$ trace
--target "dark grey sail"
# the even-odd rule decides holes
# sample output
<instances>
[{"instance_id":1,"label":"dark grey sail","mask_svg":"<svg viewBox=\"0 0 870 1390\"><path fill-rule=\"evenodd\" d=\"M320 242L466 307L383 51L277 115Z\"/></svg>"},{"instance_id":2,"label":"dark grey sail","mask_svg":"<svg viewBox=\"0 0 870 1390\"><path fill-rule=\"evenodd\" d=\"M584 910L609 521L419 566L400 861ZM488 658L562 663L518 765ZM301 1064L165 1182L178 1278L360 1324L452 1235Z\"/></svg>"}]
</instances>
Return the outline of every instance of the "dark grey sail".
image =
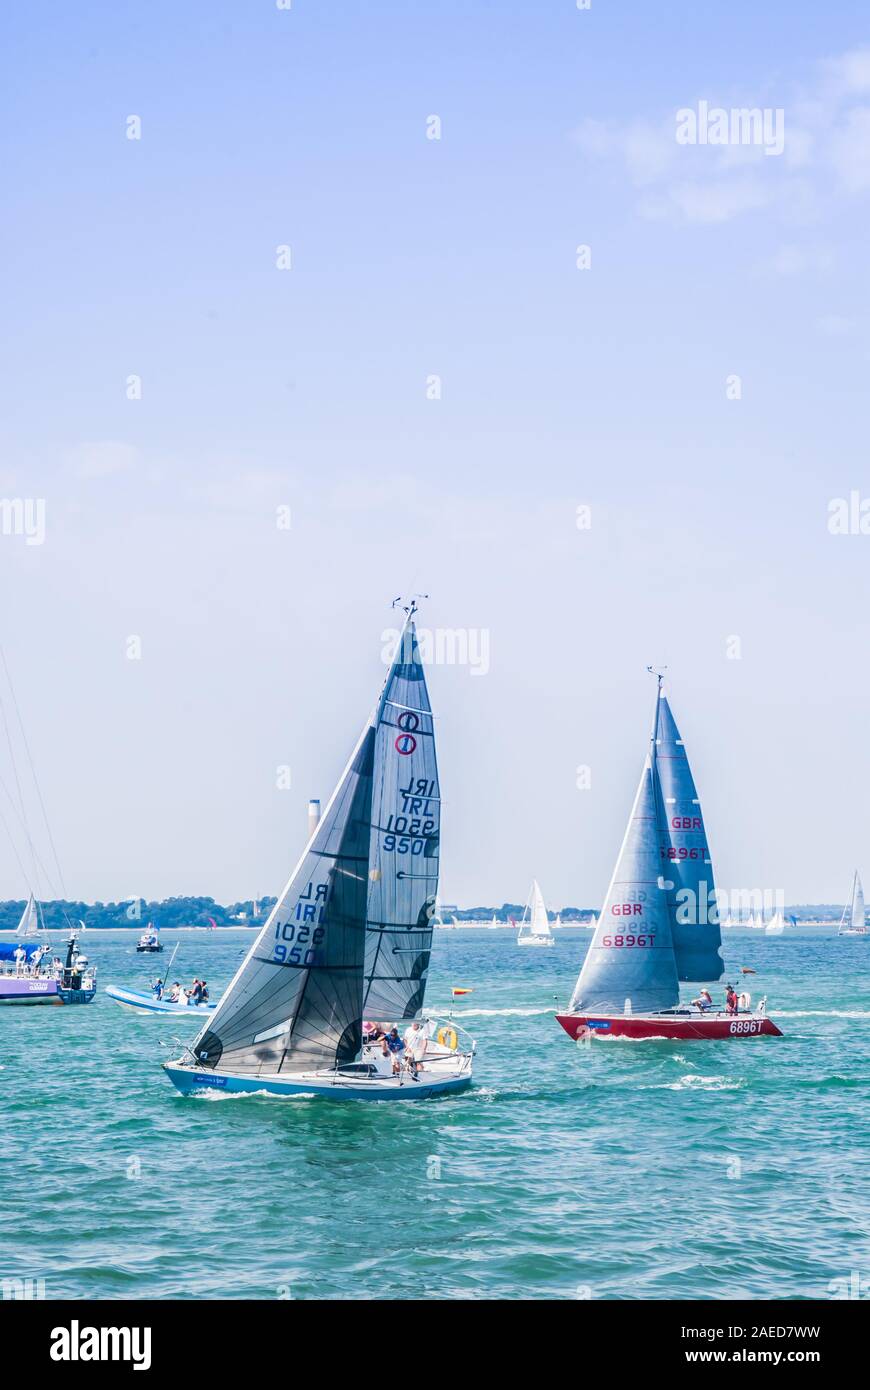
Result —
<instances>
[{"instance_id":1,"label":"dark grey sail","mask_svg":"<svg viewBox=\"0 0 870 1390\"><path fill-rule=\"evenodd\" d=\"M264 927L206 1027L191 1048L200 1065L246 1075L293 1073L328 1068L353 1060L360 1053L373 761L375 730L369 722L301 860Z\"/></svg>"},{"instance_id":2,"label":"dark grey sail","mask_svg":"<svg viewBox=\"0 0 870 1390\"><path fill-rule=\"evenodd\" d=\"M440 817L440 798L432 713L413 620L407 622L376 713L363 1018L389 1022L417 1017L423 1005L432 941L432 924L438 886Z\"/></svg>"},{"instance_id":3,"label":"dark grey sail","mask_svg":"<svg viewBox=\"0 0 870 1390\"><path fill-rule=\"evenodd\" d=\"M654 762L659 792L659 814L662 837L661 872L665 880L678 979L687 982L710 982L720 979L724 968L721 952L721 933L712 864L701 807L685 748L666 697L659 691L655 728Z\"/></svg>"}]
</instances>

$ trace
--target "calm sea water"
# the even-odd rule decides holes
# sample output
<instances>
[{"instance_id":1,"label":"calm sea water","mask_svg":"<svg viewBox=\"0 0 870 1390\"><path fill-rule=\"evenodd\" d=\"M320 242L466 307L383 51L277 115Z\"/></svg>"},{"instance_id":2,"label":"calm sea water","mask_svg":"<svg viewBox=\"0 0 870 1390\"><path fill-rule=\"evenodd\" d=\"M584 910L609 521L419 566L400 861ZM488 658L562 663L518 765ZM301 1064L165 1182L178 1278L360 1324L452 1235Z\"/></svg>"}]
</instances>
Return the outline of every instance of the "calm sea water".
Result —
<instances>
[{"instance_id":1,"label":"calm sea water","mask_svg":"<svg viewBox=\"0 0 870 1390\"><path fill-rule=\"evenodd\" d=\"M174 1036L192 1036L192 1025L129 1015L104 996L84 1008L0 1010L0 1152L5 1190L0 1278L44 1280L46 1298L147 1298L647 1298L830 1297L836 1281L858 1277L870 1291L870 1134L870 940L834 939L831 929L790 929L780 937L734 930L725 937L727 966L754 965L753 994L767 992L784 1039L694 1044L654 1042L574 1046L551 1017L555 994L564 1005L591 933L565 928L552 950L518 950L510 930L437 932L428 1003L448 1008L451 985L472 987L454 1014L479 1039L475 1086L462 1096L406 1105L218 1097L183 1099L159 1070ZM205 973L214 993L228 981L251 940L250 933L166 934L182 941L173 978ZM96 932L85 939L102 982L142 988L162 958L136 956L132 936Z\"/></svg>"}]
</instances>

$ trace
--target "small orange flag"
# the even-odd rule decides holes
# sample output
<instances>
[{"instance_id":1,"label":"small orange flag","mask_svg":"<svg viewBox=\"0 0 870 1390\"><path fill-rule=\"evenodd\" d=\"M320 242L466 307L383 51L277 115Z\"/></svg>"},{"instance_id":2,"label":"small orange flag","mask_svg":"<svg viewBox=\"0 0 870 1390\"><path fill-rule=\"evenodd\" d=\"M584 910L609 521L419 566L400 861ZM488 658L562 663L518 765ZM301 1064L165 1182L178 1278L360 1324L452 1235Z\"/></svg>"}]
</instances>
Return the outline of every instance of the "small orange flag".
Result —
<instances>
[{"instance_id":1,"label":"small orange flag","mask_svg":"<svg viewBox=\"0 0 870 1390\"><path fill-rule=\"evenodd\" d=\"M466 988L454 987L452 990L453 997L465 995L472 993L473 989Z\"/></svg>"}]
</instances>

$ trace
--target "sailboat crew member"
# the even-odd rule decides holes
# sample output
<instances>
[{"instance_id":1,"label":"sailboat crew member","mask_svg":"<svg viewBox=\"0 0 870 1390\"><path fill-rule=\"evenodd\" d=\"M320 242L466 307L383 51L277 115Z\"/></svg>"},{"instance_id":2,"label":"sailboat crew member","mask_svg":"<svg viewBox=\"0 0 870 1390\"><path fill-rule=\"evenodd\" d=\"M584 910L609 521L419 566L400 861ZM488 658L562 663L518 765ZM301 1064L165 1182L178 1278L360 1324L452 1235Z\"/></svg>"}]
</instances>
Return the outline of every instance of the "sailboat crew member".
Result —
<instances>
[{"instance_id":1,"label":"sailboat crew member","mask_svg":"<svg viewBox=\"0 0 870 1390\"><path fill-rule=\"evenodd\" d=\"M400 1036L397 1027L393 1026L383 1040L382 1045L384 1056L392 1056L392 1071L394 1075L399 1075L402 1055L406 1047Z\"/></svg>"},{"instance_id":2,"label":"sailboat crew member","mask_svg":"<svg viewBox=\"0 0 870 1390\"><path fill-rule=\"evenodd\" d=\"M713 1001L710 991L705 987L699 991L698 997L692 1000L692 1005L703 1011L713 1008Z\"/></svg>"},{"instance_id":3,"label":"sailboat crew member","mask_svg":"<svg viewBox=\"0 0 870 1390\"><path fill-rule=\"evenodd\" d=\"M12 955L15 961L16 975L21 976L24 972L24 965L26 961L26 951L24 947L19 944Z\"/></svg>"},{"instance_id":4,"label":"sailboat crew member","mask_svg":"<svg viewBox=\"0 0 870 1390\"><path fill-rule=\"evenodd\" d=\"M738 998L733 986L729 983L726 988L725 995L726 1012L729 1014L736 1014L738 1011Z\"/></svg>"},{"instance_id":5,"label":"sailboat crew member","mask_svg":"<svg viewBox=\"0 0 870 1390\"><path fill-rule=\"evenodd\" d=\"M428 1042L426 1031L422 1027L419 1020L414 1020L406 1031L404 1037L404 1044L410 1071L415 1077L426 1053Z\"/></svg>"}]
</instances>

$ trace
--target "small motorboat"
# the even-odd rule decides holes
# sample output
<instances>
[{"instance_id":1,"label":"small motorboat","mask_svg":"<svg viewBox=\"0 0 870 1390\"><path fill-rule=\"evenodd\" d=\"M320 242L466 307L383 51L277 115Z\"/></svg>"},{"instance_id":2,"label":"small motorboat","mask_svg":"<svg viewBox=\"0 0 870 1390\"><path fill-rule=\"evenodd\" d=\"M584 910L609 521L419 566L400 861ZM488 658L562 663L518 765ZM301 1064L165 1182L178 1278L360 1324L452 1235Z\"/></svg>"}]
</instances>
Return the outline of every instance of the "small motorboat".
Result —
<instances>
[{"instance_id":1,"label":"small motorboat","mask_svg":"<svg viewBox=\"0 0 870 1390\"><path fill-rule=\"evenodd\" d=\"M162 944L159 939L158 932L156 928L149 924L149 925L140 937L137 943L136 948L137 953L157 953L162 952L163 948Z\"/></svg>"},{"instance_id":2,"label":"small motorboat","mask_svg":"<svg viewBox=\"0 0 870 1390\"><path fill-rule=\"evenodd\" d=\"M152 992L133 991L110 985L105 988L106 995L122 1007L141 1015L203 1016L218 1007L216 1002L209 1002L204 1005L178 1002L173 1002L166 998L159 998Z\"/></svg>"},{"instance_id":3,"label":"small motorboat","mask_svg":"<svg viewBox=\"0 0 870 1390\"><path fill-rule=\"evenodd\" d=\"M0 1005L62 1005L90 1003L96 994L96 968L78 948L77 933L73 930L70 934L65 962L54 960L49 965L45 964L49 948L47 944L24 945L20 943L14 947L0 946L0 962L15 959L15 974L0 973ZM16 959L15 952L24 952L24 959L19 955Z\"/></svg>"},{"instance_id":4,"label":"small motorboat","mask_svg":"<svg viewBox=\"0 0 870 1390\"><path fill-rule=\"evenodd\" d=\"M723 977L718 903L701 807L683 742L662 688L662 675L656 672L658 685L650 752L646 759L616 867L568 1009L555 1017L573 1040L601 1038L704 1040L783 1036L766 1012L765 999L753 1010L749 994L728 991L729 1008L717 1011L707 988L690 1004L680 1003L680 982L710 983Z\"/></svg>"}]
</instances>

